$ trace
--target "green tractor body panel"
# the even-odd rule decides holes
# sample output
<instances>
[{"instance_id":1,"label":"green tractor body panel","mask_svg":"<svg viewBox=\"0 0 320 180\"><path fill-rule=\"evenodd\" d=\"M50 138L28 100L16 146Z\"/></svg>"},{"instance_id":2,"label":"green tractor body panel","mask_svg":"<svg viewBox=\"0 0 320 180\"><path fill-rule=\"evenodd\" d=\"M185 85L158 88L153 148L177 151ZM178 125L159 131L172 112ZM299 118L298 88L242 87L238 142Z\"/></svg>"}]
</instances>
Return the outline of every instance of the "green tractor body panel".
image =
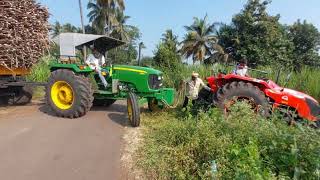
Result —
<instances>
[{"instance_id":1,"label":"green tractor body panel","mask_svg":"<svg viewBox=\"0 0 320 180\"><path fill-rule=\"evenodd\" d=\"M64 64L57 61L50 64L51 72L60 69L67 69L74 72L76 74L82 74L88 76L93 76L93 83L97 84L97 89L95 90L94 97L97 99L123 99L127 98L129 92L134 92L141 98L141 102L145 101L142 99L156 99L162 105L172 105L174 101L175 90L170 88L162 88L163 74L161 71L152 68L136 66L122 65L114 65L102 68L109 74L105 77L110 87L106 88L103 87L96 73L89 67L85 65L79 64Z\"/></svg>"},{"instance_id":2,"label":"green tractor body panel","mask_svg":"<svg viewBox=\"0 0 320 180\"><path fill-rule=\"evenodd\" d=\"M54 62L49 65L50 67L51 72L59 69L68 69L76 73L76 74L79 73L84 73L88 74L94 71L90 68L90 67L77 64L66 64L55 62ZM83 69L81 68L79 67L83 67Z\"/></svg>"},{"instance_id":3,"label":"green tractor body panel","mask_svg":"<svg viewBox=\"0 0 320 180\"><path fill-rule=\"evenodd\" d=\"M159 71L151 68L123 65L114 65L112 68L112 72L110 76L113 79L119 79L120 82L124 83L128 83L134 85L137 92L142 93L154 93L158 91L159 90L153 89L151 89L149 85L149 79L151 75L157 76L162 78L162 72Z\"/></svg>"}]
</instances>

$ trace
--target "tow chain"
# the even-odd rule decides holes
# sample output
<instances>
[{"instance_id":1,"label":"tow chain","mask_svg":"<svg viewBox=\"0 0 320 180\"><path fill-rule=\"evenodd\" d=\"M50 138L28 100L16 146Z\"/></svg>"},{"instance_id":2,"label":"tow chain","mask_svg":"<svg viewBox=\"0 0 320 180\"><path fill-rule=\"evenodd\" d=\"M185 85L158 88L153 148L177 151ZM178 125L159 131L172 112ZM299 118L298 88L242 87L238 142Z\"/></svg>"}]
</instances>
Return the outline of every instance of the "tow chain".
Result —
<instances>
[{"instance_id":1,"label":"tow chain","mask_svg":"<svg viewBox=\"0 0 320 180\"><path fill-rule=\"evenodd\" d=\"M181 104L181 103L184 99L186 91L186 81L182 80L181 81L179 85L179 87L177 91L177 96L175 98L175 103L174 101L173 105L169 105L168 102L166 102L163 98L161 101L167 108L171 108L173 109L177 107L177 106Z\"/></svg>"}]
</instances>

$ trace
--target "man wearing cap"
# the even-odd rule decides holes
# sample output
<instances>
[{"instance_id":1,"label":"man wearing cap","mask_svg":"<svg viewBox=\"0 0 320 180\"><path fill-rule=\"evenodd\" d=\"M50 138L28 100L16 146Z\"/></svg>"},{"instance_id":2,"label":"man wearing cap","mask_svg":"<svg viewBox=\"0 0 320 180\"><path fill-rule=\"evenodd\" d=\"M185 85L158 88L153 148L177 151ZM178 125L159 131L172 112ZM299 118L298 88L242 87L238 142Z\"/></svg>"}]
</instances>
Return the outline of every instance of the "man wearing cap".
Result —
<instances>
[{"instance_id":1,"label":"man wearing cap","mask_svg":"<svg viewBox=\"0 0 320 180\"><path fill-rule=\"evenodd\" d=\"M192 100L193 105L196 99L198 99L198 95L200 90L200 88L204 88L209 91L211 91L211 88L206 85L205 84L202 80L202 79L199 78L199 74L193 71L191 79L187 82L186 94L184 102L183 107L186 107L188 105L189 101L189 99Z\"/></svg>"},{"instance_id":2,"label":"man wearing cap","mask_svg":"<svg viewBox=\"0 0 320 180\"><path fill-rule=\"evenodd\" d=\"M106 88L108 84L105 78L102 73L103 69L100 67L105 66L106 60L105 62L105 57L96 49L93 47L91 47L92 53L87 58L85 62L90 68L98 73L99 77L101 80L105 88Z\"/></svg>"}]
</instances>

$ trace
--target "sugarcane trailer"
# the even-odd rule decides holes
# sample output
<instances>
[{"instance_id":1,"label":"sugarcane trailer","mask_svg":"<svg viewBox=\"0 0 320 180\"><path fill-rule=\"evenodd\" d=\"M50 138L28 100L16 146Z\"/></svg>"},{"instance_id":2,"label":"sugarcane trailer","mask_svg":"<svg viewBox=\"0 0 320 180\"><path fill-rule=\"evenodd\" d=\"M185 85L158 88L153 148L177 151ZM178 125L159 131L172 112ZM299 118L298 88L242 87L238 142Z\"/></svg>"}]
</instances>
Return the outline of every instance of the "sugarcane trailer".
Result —
<instances>
[{"instance_id":1,"label":"sugarcane trailer","mask_svg":"<svg viewBox=\"0 0 320 180\"><path fill-rule=\"evenodd\" d=\"M1 105L6 105L10 104L15 105L23 105L28 104L32 100L32 96L34 87L41 86L46 86L46 83L38 82L29 82L26 80L26 76L30 73L30 69L28 68L10 68L5 65L0 65L0 101Z\"/></svg>"}]
</instances>

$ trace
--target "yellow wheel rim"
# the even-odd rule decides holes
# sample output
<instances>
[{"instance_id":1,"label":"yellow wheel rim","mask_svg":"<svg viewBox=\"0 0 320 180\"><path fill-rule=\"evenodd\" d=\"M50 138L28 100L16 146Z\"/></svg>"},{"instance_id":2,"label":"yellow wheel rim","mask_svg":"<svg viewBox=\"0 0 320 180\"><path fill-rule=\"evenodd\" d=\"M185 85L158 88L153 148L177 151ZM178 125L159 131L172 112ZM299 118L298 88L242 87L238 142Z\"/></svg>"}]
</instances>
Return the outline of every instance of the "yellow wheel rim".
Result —
<instances>
[{"instance_id":1,"label":"yellow wheel rim","mask_svg":"<svg viewBox=\"0 0 320 180\"><path fill-rule=\"evenodd\" d=\"M51 88L51 98L53 102L59 109L66 110L70 109L72 107L74 100L74 92L72 88L67 82L63 81L58 81L54 83Z\"/></svg>"},{"instance_id":2,"label":"yellow wheel rim","mask_svg":"<svg viewBox=\"0 0 320 180\"><path fill-rule=\"evenodd\" d=\"M128 116L130 121L132 121L133 115L132 105L131 100L128 99L127 104Z\"/></svg>"}]
</instances>

